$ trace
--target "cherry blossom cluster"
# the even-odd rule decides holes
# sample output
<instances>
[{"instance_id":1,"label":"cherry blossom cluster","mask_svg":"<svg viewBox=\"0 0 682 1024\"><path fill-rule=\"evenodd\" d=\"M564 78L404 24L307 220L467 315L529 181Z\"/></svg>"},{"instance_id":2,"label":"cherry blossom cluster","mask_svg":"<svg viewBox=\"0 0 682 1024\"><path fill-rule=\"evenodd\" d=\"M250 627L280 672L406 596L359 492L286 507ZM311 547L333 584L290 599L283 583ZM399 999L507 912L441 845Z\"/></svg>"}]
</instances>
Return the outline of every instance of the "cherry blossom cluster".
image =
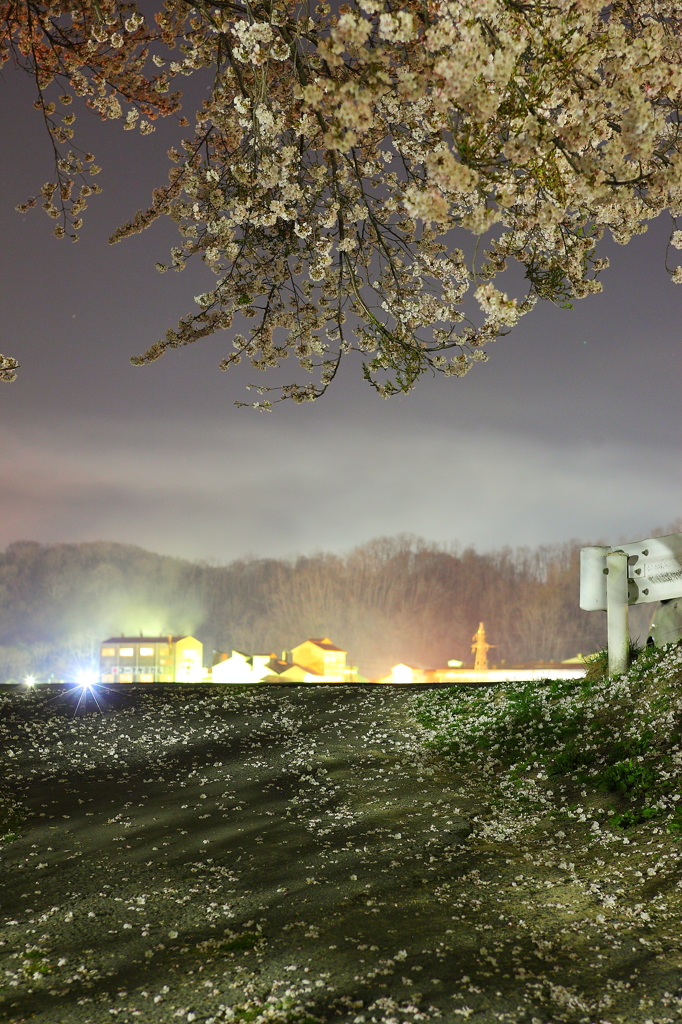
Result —
<instances>
[{"instance_id":1,"label":"cherry blossom cluster","mask_svg":"<svg viewBox=\"0 0 682 1024\"><path fill-rule=\"evenodd\" d=\"M77 55L64 72L46 61L45 81L62 73L103 117L125 118L124 126L150 130L153 116L174 110L178 94L163 99L173 78L201 73L211 78L208 95L196 117L196 133L173 152L169 184L156 190L151 204L111 237L115 242L166 214L177 222L182 240L159 270L181 270L192 255L203 259L217 279L180 323L133 362L141 365L220 330L229 330L232 348L221 364L224 369L247 358L256 369L273 370L292 354L306 375L304 382L256 389L266 397L254 405L270 408L269 392L300 402L318 398L333 381L344 353L362 352L364 376L383 397L410 390L426 370L459 376L487 356L486 345L510 330L540 297L563 304L601 290L600 274L609 264L596 250L606 230L622 245L647 228L647 221L666 211L674 218L671 246L682 247L675 220L682 208L680 8L669 0L551 0L397 0L360 0L334 9L284 0L185 4L184 0L165 0L152 34L133 6L84 4L72 12ZM523 265L526 293L511 298L494 282L512 259ZM40 29L23 28L19 49L66 15L66 6L41 8ZM50 128L58 142L70 138L69 116ZM151 52L160 76L144 77L144 61ZM682 267L668 267L673 281L682 283ZM160 55L163 45L179 52Z\"/></svg>"},{"instance_id":2,"label":"cherry blossom cluster","mask_svg":"<svg viewBox=\"0 0 682 1024\"><path fill-rule=\"evenodd\" d=\"M92 154L59 147L70 145L74 137L76 116L71 105L76 97L103 119L121 119L125 114L124 129L134 128L143 114L140 130L144 134L151 129L150 121L179 108L179 95L166 96L170 76L162 72L146 73L151 44L159 35L158 28L150 29L133 3L97 0L83 2L72 0L42 3L0 0L0 64L11 60L32 76L36 87L35 107L43 118L53 143L55 179L41 187L42 206L48 216L58 221L53 233L77 241L88 196L102 191L91 179L100 172ZM38 204L37 196L18 206L21 213Z\"/></svg>"},{"instance_id":3,"label":"cherry blossom cluster","mask_svg":"<svg viewBox=\"0 0 682 1024\"><path fill-rule=\"evenodd\" d=\"M0 382L11 383L15 381L17 376L16 372L19 367L18 362L12 357L7 357L0 353Z\"/></svg>"}]
</instances>

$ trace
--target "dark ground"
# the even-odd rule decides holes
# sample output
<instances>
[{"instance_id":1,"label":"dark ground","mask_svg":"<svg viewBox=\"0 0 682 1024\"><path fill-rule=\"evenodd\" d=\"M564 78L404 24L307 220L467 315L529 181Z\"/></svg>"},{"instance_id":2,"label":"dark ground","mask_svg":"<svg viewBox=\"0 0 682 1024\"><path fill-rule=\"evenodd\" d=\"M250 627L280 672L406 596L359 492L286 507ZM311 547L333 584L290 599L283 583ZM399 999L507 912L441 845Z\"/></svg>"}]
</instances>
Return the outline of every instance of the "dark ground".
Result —
<instances>
[{"instance_id":1,"label":"dark ground","mask_svg":"<svg viewBox=\"0 0 682 1024\"><path fill-rule=\"evenodd\" d=\"M562 857L542 859L550 843L547 828L492 822L485 799L448 773L447 763L424 750L410 715L407 691L332 687L130 694L104 700L104 711L73 718L73 704L41 692L0 697L4 782L29 808L17 837L0 844L0 1020L45 1024L247 1020L285 1022L305 1019L393 1024L415 1020L560 1022L658 1023L682 1019L682 934L676 914L658 902L656 923L615 881L610 890L595 861L581 869ZM611 862L622 867L633 846L612 851ZM654 871L660 892L667 874Z\"/></svg>"}]
</instances>

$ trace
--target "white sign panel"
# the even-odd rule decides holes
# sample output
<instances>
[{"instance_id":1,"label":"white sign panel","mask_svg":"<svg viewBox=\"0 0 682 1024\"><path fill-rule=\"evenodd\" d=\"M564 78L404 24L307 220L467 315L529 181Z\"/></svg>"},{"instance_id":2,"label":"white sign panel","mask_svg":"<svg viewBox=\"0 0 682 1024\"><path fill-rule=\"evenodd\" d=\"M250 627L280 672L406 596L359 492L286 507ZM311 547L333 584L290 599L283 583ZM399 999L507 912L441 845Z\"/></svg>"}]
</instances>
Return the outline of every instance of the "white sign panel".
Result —
<instances>
[{"instance_id":1,"label":"white sign panel","mask_svg":"<svg viewBox=\"0 0 682 1024\"><path fill-rule=\"evenodd\" d=\"M628 603L632 605L659 601L682 597L682 533L653 538L612 548L596 547L581 549L581 587L580 606L587 610L606 609L606 554L610 551L624 551L628 557Z\"/></svg>"}]
</instances>

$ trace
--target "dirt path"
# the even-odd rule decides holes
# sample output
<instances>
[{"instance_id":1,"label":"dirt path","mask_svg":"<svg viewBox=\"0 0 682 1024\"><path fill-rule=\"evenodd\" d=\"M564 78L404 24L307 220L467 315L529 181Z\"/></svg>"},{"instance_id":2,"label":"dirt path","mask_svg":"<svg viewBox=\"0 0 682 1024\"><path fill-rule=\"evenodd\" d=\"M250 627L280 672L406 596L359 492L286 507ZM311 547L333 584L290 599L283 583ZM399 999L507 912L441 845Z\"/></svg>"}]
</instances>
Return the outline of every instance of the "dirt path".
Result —
<instances>
[{"instance_id":1,"label":"dirt path","mask_svg":"<svg viewBox=\"0 0 682 1024\"><path fill-rule=\"evenodd\" d=\"M422 752L409 717L407 691L329 687L198 693L135 694L100 713L72 719L72 711L40 694L1 698L4 777L24 798L30 812L19 836L0 851L0 1020L54 1024L149 1021L321 1020L394 1024L412 1020L555 1021L677 1021L682 1000L679 955L649 942L602 948L587 925L598 904L568 866L534 867L528 841L491 841L480 829L486 806L447 775L447 767ZM580 970L597 980L589 1004L576 987ZM567 933L563 946L537 939L551 928Z\"/></svg>"}]
</instances>

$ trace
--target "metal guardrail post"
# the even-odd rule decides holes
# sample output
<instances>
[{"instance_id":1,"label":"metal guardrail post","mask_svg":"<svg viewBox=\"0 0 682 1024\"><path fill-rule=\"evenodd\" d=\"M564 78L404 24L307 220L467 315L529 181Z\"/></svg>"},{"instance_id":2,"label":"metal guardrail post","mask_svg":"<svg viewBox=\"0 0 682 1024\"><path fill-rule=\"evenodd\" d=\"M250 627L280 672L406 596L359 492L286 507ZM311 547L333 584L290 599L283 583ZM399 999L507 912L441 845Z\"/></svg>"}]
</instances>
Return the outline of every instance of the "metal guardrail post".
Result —
<instances>
[{"instance_id":1,"label":"metal guardrail post","mask_svg":"<svg viewBox=\"0 0 682 1024\"><path fill-rule=\"evenodd\" d=\"M582 549L580 559L580 607L586 611L607 610L608 666L610 675L626 672L628 667L629 647L628 604L639 605L682 598L682 532L625 544L619 549L610 549L603 546L590 546Z\"/></svg>"},{"instance_id":2,"label":"metal guardrail post","mask_svg":"<svg viewBox=\"0 0 682 1024\"><path fill-rule=\"evenodd\" d=\"M628 555L623 551L609 551L606 557L606 575L608 666L609 675L621 674L627 671L629 650L628 595Z\"/></svg>"},{"instance_id":3,"label":"metal guardrail post","mask_svg":"<svg viewBox=\"0 0 682 1024\"><path fill-rule=\"evenodd\" d=\"M607 576L603 573L606 563L605 559L611 548L607 546L591 546L580 549L580 609L591 611L606 609L606 588Z\"/></svg>"}]
</instances>

